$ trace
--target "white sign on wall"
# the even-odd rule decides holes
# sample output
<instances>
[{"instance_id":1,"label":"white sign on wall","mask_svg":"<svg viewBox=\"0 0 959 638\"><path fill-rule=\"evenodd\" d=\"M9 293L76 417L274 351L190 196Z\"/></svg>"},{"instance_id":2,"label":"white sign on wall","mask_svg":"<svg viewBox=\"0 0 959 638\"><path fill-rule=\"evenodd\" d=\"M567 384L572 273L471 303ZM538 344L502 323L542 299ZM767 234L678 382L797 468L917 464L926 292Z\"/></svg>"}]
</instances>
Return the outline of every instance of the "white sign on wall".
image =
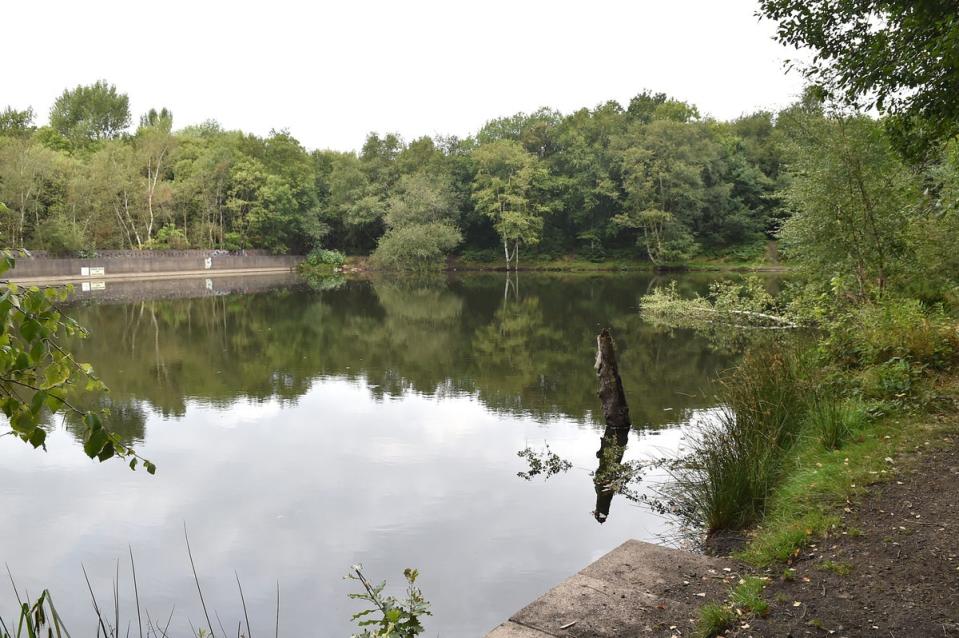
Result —
<instances>
[{"instance_id":1,"label":"white sign on wall","mask_svg":"<svg viewBox=\"0 0 959 638\"><path fill-rule=\"evenodd\" d=\"M93 267L89 268L89 275L92 277L101 276L101 277L105 275L105 268L101 266L99 267Z\"/></svg>"},{"instance_id":2,"label":"white sign on wall","mask_svg":"<svg viewBox=\"0 0 959 638\"><path fill-rule=\"evenodd\" d=\"M81 267L81 276L85 277L89 276L90 272L90 268L88 267Z\"/></svg>"},{"instance_id":3,"label":"white sign on wall","mask_svg":"<svg viewBox=\"0 0 959 638\"><path fill-rule=\"evenodd\" d=\"M212 257L209 257L205 258L205 269L211 269L212 267Z\"/></svg>"}]
</instances>

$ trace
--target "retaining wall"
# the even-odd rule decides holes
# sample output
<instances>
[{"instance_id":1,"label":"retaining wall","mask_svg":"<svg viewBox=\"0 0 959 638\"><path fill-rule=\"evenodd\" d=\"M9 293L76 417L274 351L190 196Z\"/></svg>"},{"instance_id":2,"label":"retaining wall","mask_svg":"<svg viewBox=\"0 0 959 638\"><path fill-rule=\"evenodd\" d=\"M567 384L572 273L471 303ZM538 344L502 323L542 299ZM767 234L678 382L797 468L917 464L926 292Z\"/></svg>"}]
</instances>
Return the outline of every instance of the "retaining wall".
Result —
<instances>
[{"instance_id":1,"label":"retaining wall","mask_svg":"<svg viewBox=\"0 0 959 638\"><path fill-rule=\"evenodd\" d=\"M303 258L299 256L285 255L272 255L265 251L245 251L241 253L230 253L223 251L183 250L179 251L104 251L91 258L63 258L51 257L41 253L34 253L32 257L21 255L17 256L14 269L5 274L11 280L60 277L65 279L108 278L115 275L158 274L167 274L180 272L267 269L293 269Z\"/></svg>"}]
</instances>

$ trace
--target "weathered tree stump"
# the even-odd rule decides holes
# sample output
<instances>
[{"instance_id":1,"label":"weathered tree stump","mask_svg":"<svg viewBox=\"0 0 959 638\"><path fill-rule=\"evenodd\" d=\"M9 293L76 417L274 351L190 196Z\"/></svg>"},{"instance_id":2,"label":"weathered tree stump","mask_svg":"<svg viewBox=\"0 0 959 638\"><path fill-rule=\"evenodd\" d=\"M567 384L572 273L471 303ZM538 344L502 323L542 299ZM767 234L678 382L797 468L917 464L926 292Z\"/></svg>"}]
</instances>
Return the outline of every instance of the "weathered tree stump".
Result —
<instances>
[{"instance_id":1,"label":"weathered tree stump","mask_svg":"<svg viewBox=\"0 0 959 638\"><path fill-rule=\"evenodd\" d=\"M595 365L600 387L598 395L602 404L602 408L607 427L630 428L631 424L628 406L618 368L618 364L614 347L614 343L608 328L604 328L602 332L597 336L597 352Z\"/></svg>"},{"instance_id":2,"label":"weathered tree stump","mask_svg":"<svg viewBox=\"0 0 959 638\"><path fill-rule=\"evenodd\" d=\"M598 522L603 523L607 519L615 489L610 483L610 479L616 474L621 464L625 451L631 424L628 405L619 372L613 340L607 327L597 337L597 350L595 367L599 381L599 393L606 426L597 455L599 463L594 479L596 494L596 506L593 514Z\"/></svg>"}]
</instances>

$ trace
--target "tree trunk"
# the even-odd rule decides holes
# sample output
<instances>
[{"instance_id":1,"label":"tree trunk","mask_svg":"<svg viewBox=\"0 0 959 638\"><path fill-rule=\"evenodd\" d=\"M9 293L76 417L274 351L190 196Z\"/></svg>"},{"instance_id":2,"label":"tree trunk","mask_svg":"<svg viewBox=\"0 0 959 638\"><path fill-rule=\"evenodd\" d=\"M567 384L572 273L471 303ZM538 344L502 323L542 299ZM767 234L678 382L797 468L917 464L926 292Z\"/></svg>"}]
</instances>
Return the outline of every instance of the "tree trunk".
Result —
<instances>
[{"instance_id":1,"label":"tree trunk","mask_svg":"<svg viewBox=\"0 0 959 638\"><path fill-rule=\"evenodd\" d=\"M614 348L614 343L607 327L597 337L597 352L595 366L600 386L599 395L607 427L626 428L631 427L628 405L626 399L618 369L618 365Z\"/></svg>"},{"instance_id":2,"label":"tree trunk","mask_svg":"<svg viewBox=\"0 0 959 638\"><path fill-rule=\"evenodd\" d=\"M624 455L631 426L629 410L618 369L613 340L607 327L597 337L597 351L595 365L600 387L598 395L601 401L606 426L597 455L599 462L597 471L593 478L596 495L596 505L593 515L600 524L607 520L616 486L611 483L611 478L616 476Z\"/></svg>"}]
</instances>

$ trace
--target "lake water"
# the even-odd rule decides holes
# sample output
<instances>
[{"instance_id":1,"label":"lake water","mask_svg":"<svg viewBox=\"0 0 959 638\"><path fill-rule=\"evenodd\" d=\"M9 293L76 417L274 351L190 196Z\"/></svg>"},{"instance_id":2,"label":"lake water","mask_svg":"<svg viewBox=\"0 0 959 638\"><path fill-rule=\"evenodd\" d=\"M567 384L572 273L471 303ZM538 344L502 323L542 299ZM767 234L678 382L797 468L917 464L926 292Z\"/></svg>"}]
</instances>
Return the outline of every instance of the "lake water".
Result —
<instances>
[{"instance_id":1,"label":"lake water","mask_svg":"<svg viewBox=\"0 0 959 638\"><path fill-rule=\"evenodd\" d=\"M33 597L48 586L74 637L94 635L95 622L80 565L85 565L101 605L112 609L112 579L119 564L121 611L137 636L128 551L134 551L141 599L152 618L167 618L175 604L170 633L192 635L188 621L204 625L182 532L186 524L206 601L233 634L242 615L234 574L242 581L255 636L272 635L276 582L281 590L280 636L349 636L353 584L342 577L358 562L374 580L387 579L399 594L403 567L417 567L433 612L426 636L479 637L526 603L628 538L656 541L672 532L667 520L618 496L604 525L592 516L597 501L592 480L602 429L593 363L596 333L610 325L619 346L621 371L635 425L626 459L663 455L679 445L683 424L712 407L707 380L734 360L689 332L666 332L643 322L636 309L640 296L665 279L639 274L579 275L520 274L518 283L499 273L418 280L335 280L317 290L288 277L115 284L83 293L70 312L90 329L91 338L73 345L79 360L91 362L111 389L112 425L160 468L156 476L130 471L120 462L94 463L84 456L70 424L56 423L44 454L8 438L0 444L0 558ZM516 477L526 466L516 451L545 445L574 463L573 470L547 480ZM702 290L709 279L682 276L682 287ZM3 589L0 602L9 614L13 593Z\"/></svg>"}]
</instances>

